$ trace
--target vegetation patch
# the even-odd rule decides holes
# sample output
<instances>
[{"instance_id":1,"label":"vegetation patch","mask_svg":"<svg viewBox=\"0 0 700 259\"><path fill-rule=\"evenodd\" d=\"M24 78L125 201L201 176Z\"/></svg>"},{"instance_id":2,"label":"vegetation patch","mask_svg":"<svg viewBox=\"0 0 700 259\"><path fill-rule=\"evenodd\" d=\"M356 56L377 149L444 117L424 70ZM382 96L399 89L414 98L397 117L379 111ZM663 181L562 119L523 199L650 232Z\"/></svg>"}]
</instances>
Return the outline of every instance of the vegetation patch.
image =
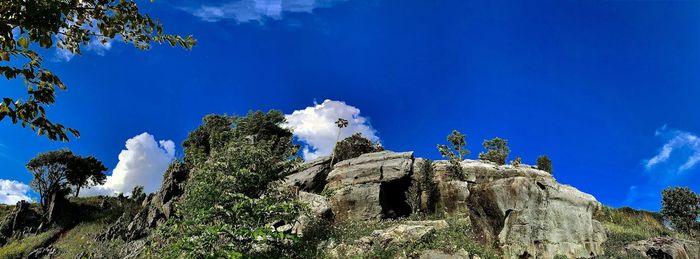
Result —
<instances>
[{"instance_id":1,"label":"vegetation patch","mask_svg":"<svg viewBox=\"0 0 700 259\"><path fill-rule=\"evenodd\" d=\"M60 232L60 229L55 228L36 235L30 236L20 239L11 241L7 245L0 247L0 258L22 258L27 256L31 252L35 249L41 247L51 240L54 236Z\"/></svg>"}]
</instances>

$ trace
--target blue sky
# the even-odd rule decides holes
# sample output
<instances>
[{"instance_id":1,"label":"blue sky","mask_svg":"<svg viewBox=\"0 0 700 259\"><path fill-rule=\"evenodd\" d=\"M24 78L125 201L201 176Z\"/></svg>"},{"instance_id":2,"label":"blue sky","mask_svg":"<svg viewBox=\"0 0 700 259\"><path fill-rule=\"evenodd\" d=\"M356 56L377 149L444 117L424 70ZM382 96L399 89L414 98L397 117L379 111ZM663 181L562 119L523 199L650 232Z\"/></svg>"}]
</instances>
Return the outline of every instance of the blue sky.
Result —
<instances>
[{"instance_id":1,"label":"blue sky","mask_svg":"<svg viewBox=\"0 0 700 259\"><path fill-rule=\"evenodd\" d=\"M315 133L325 136L324 122L304 124L304 118L328 119L337 112L355 116L355 129L378 138L386 148L397 151L414 150L418 156L439 159L436 144L445 142L445 136L454 128L466 134L469 148L474 159L484 139L499 136L509 140L512 153L531 165L539 154L548 154L554 162L555 178L596 196L603 204L658 210L661 189L669 185L683 185L700 192L700 140L700 109L696 108L700 90L700 2L623 1L478 1L316 0L170 1L143 2L141 8L164 23L168 32L194 35L199 43L191 52L159 45L145 53L116 41L107 46L94 45L82 55L69 58L55 52L46 52L46 65L60 75L70 90L61 93L48 113L56 120L81 131L82 137L67 143L55 143L4 121L0 125L0 178L26 183L32 180L23 165L37 153L67 147L82 155L94 154L112 170L118 167L123 184L130 175L151 175L150 180L160 178L162 163L182 154L181 142L206 113L242 114L251 109L279 109L291 116L296 111L295 123L321 127L308 129L300 139L318 144L316 152L323 149L326 139L314 139ZM0 81L3 95L21 96L22 82ZM6 193L26 191L18 182L2 181L0 187Z\"/></svg>"}]
</instances>

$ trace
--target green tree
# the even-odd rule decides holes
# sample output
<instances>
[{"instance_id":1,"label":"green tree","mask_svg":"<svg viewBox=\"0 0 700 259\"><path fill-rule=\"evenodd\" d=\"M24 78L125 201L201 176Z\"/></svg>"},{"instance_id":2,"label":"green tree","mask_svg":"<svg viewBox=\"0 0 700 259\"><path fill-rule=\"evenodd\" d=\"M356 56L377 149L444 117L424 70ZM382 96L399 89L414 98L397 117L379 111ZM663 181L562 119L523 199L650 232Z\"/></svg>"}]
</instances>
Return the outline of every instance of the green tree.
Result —
<instances>
[{"instance_id":1,"label":"green tree","mask_svg":"<svg viewBox=\"0 0 700 259\"><path fill-rule=\"evenodd\" d=\"M490 161L496 163L500 165L504 165L508 156L510 152L508 145L508 141L501 138L497 137L490 140L485 140L482 144L486 150L486 153L482 152L479 155L479 159Z\"/></svg>"},{"instance_id":2,"label":"green tree","mask_svg":"<svg viewBox=\"0 0 700 259\"><path fill-rule=\"evenodd\" d=\"M538 169L541 170L545 171L551 174L552 174L553 170L552 166L552 162L548 156L546 155L542 155L538 157L537 160L536 164Z\"/></svg>"},{"instance_id":3,"label":"green tree","mask_svg":"<svg viewBox=\"0 0 700 259\"><path fill-rule=\"evenodd\" d=\"M456 130L453 130L451 134L447 138L450 146L440 144L436 145L440 153L443 157L447 158L450 164L449 169L453 176L457 177L461 179L464 177L462 168L460 164L464 159L470 152L470 151L466 149L466 138L463 134Z\"/></svg>"},{"instance_id":4,"label":"green tree","mask_svg":"<svg viewBox=\"0 0 700 259\"><path fill-rule=\"evenodd\" d=\"M698 223L698 219L700 216L700 196L687 187L676 187L672 188L668 187L662 191L662 206L661 213L664 218L670 221L675 228L680 232L689 233L700 230L700 223Z\"/></svg>"},{"instance_id":5,"label":"green tree","mask_svg":"<svg viewBox=\"0 0 700 259\"><path fill-rule=\"evenodd\" d=\"M134 45L137 49L149 49L152 43L168 43L173 46L179 46L190 50L196 42L192 36L183 37L164 33L162 24L140 12L135 0L4 0L0 4L0 70L0 74L9 80L22 79L27 88L26 100L4 97L0 103L0 121L7 118L14 124L20 123L23 127L29 127L40 135L44 135L52 140L69 141L67 131L78 137L80 132L71 128L65 128L62 124L53 122L46 116L46 107L55 102L55 89L65 90L66 86L56 75L42 65L43 58L37 49L60 49L75 54L80 54L82 48L92 41L104 43L114 39Z\"/></svg>"},{"instance_id":6,"label":"green tree","mask_svg":"<svg viewBox=\"0 0 700 259\"><path fill-rule=\"evenodd\" d=\"M60 150L41 153L27 163L26 167L33 176L30 186L35 192L39 194L40 204L43 210L46 211L51 201L50 199L52 195L60 192L68 187L68 183L67 178L69 169L69 165L74 158L72 152L64 149L65 150Z\"/></svg>"},{"instance_id":7,"label":"green tree","mask_svg":"<svg viewBox=\"0 0 700 259\"><path fill-rule=\"evenodd\" d=\"M358 157L363 154L382 151L385 149L379 144L372 141L364 137L363 137L361 133L356 133L346 138L337 143L334 149L334 153L337 161L338 162L349 159Z\"/></svg>"},{"instance_id":8,"label":"green tree","mask_svg":"<svg viewBox=\"0 0 700 259\"><path fill-rule=\"evenodd\" d=\"M290 242L294 243L295 237L270 229L270 224L277 222L291 223L297 216L301 208L289 194L269 188L276 182L284 178L299 163L298 148L292 141L292 132L280 126L285 122L284 115L280 111L261 112L249 112L245 117L208 117L217 119L219 127L211 127L206 125L209 120L205 119L204 125L194 131L206 132L207 141L187 139L185 143L218 143L210 146L209 154L195 165L191 167L191 177L188 181L184 197L178 204L177 219L159 228L153 235L149 254L167 257L210 258L235 257L244 255L268 257L274 254L281 255ZM267 246L271 249L264 252L254 250L255 245ZM188 145L184 153L188 154L188 148L200 148L200 145ZM198 138L203 135L197 134L189 134ZM217 138L223 142L211 141Z\"/></svg>"},{"instance_id":9,"label":"green tree","mask_svg":"<svg viewBox=\"0 0 700 259\"><path fill-rule=\"evenodd\" d=\"M84 157L73 155L68 164L68 170L66 178L67 182L75 187L74 195L78 198L81 188L104 184L106 180L105 172L107 169L103 164L103 163L92 156Z\"/></svg>"}]
</instances>

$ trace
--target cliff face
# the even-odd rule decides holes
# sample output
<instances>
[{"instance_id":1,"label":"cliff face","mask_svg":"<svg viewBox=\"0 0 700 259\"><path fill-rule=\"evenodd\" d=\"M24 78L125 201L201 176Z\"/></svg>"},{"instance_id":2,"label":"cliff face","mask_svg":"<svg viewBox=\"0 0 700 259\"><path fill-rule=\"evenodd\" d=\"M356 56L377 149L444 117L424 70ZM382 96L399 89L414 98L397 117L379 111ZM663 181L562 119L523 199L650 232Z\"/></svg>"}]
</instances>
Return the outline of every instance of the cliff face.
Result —
<instances>
[{"instance_id":1,"label":"cliff face","mask_svg":"<svg viewBox=\"0 0 700 259\"><path fill-rule=\"evenodd\" d=\"M312 166L302 166L300 172L288 178L297 180L285 182L302 190L313 192L323 185L335 222L384 219L402 217L418 211L428 212L441 211L468 220L484 244L498 244L505 258L553 258L558 255L570 258L592 257L603 254L602 245L606 239L605 229L599 222L593 219L593 215L602 205L592 196L567 185L559 184L550 174L527 165L513 166L500 166L488 162L468 160L460 163L466 176L459 180L449 174L447 161L435 161L432 167L426 167L424 159L414 157L412 152L397 153L389 151L382 151L339 162L331 169L321 170ZM319 175L327 175L325 181L317 179ZM314 170L314 175L307 170Z\"/></svg>"}]
</instances>

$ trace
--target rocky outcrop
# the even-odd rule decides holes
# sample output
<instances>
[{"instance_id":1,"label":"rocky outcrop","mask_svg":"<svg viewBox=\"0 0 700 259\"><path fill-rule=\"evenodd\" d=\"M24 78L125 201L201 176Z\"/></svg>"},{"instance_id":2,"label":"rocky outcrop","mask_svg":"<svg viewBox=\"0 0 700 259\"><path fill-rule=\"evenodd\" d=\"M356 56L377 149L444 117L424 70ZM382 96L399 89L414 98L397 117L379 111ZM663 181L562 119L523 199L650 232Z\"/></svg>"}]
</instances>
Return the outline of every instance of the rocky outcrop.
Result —
<instances>
[{"instance_id":1,"label":"rocky outcrop","mask_svg":"<svg viewBox=\"0 0 700 259\"><path fill-rule=\"evenodd\" d=\"M143 202L141 207L138 212L134 215L127 211L123 216L118 219L116 223L109 227L106 232L99 236L98 239L105 240L119 238L129 241L139 239L145 237L152 229L166 221L170 217L174 215L174 203L184 194L184 186L189 176L189 172L183 163L175 162L169 167L164 176L163 182L159 191L148 196Z\"/></svg>"},{"instance_id":2,"label":"rocky outcrop","mask_svg":"<svg viewBox=\"0 0 700 259\"><path fill-rule=\"evenodd\" d=\"M297 168L294 173L286 177L282 184L283 186L292 187L297 187L299 191L314 192L318 193L322 191L326 183L326 178L331 169L330 164L331 157L322 157L317 159L304 163Z\"/></svg>"},{"instance_id":3,"label":"rocky outcrop","mask_svg":"<svg viewBox=\"0 0 700 259\"><path fill-rule=\"evenodd\" d=\"M490 182L485 181L470 188L472 192L470 206L472 210L472 221L486 241L498 241L505 258L553 258L558 255L573 258L591 257L603 254L602 245L606 239L605 231L602 225L591 217L601 207L600 203L592 196L579 191L572 187L556 183L551 177L540 177L534 174L534 177L519 176L503 178Z\"/></svg>"},{"instance_id":4,"label":"rocky outcrop","mask_svg":"<svg viewBox=\"0 0 700 259\"><path fill-rule=\"evenodd\" d=\"M641 255L648 258L661 259L700 259L700 245L698 242L686 240L682 240L669 237L658 237L636 242L625 247L626 252Z\"/></svg>"},{"instance_id":5,"label":"rocky outcrop","mask_svg":"<svg viewBox=\"0 0 700 259\"><path fill-rule=\"evenodd\" d=\"M377 230L373 231L370 235L362 237L356 240L351 244L340 244L330 250L330 256L334 258L343 258L358 257L369 251L375 249L384 250L390 247L399 247L424 241L437 230L446 228L450 225L444 220L436 220L434 221L410 221L384 229Z\"/></svg>"},{"instance_id":6,"label":"rocky outcrop","mask_svg":"<svg viewBox=\"0 0 700 259\"><path fill-rule=\"evenodd\" d=\"M356 158L345 160L337 163L327 177L326 191L331 192L330 203L337 220L360 220L388 218L410 214L411 208L406 197L406 193L411 182L410 178L413 166L413 152L398 153L386 151L372 153L364 154Z\"/></svg>"},{"instance_id":7,"label":"rocky outcrop","mask_svg":"<svg viewBox=\"0 0 700 259\"><path fill-rule=\"evenodd\" d=\"M301 204L305 205L308 210L302 213L299 216L292 226L291 233L301 237L305 236L308 232L312 232L316 228L321 228L331 222L333 218L333 214L328 200L323 196L311 193L300 191L298 194L298 199Z\"/></svg>"},{"instance_id":8,"label":"rocky outcrop","mask_svg":"<svg viewBox=\"0 0 700 259\"><path fill-rule=\"evenodd\" d=\"M19 201L12 212L5 216L5 218L0 221L0 246L4 245L7 239L13 237L17 237L36 232L40 226L42 219L41 215L31 208L31 204L26 201Z\"/></svg>"}]
</instances>

